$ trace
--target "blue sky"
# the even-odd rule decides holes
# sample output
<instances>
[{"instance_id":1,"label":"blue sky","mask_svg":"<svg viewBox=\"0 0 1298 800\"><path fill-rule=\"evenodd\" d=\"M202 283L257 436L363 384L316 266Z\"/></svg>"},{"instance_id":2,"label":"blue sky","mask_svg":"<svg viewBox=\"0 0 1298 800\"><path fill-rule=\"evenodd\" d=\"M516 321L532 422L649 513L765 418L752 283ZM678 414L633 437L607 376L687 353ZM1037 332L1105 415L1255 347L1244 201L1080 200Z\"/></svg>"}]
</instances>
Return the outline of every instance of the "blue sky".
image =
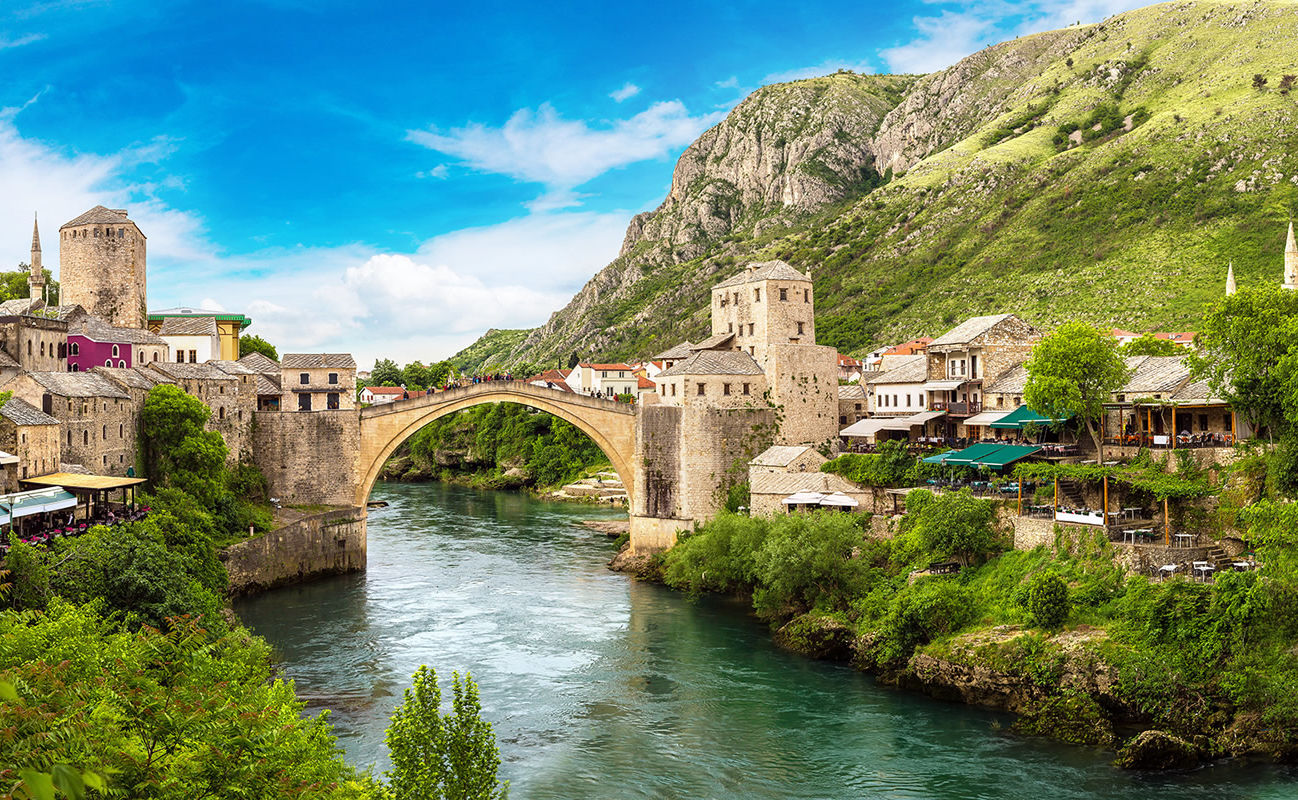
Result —
<instances>
[{"instance_id":1,"label":"blue sky","mask_svg":"<svg viewBox=\"0 0 1298 800\"><path fill-rule=\"evenodd\" d=\"M758 85L848 69L866 72L929 72L991 43L1025 33L1098 19L1140 4L1113 0L949 3L936 2L662 3L652 6L601 2L468 4L279 0L192 3L179 0L0 0L0 265L26 261L33 210L41 215L46 266L57 265L57 226L97 203L128 209L149 238L149 306L200 305L249 314L257 332L287 351L350 350L365 366L380 356L431 361L450 355L489 328L540 325L618 251L630 215L656 207L669 187L674 160L691 141Z\"/></svg>"}]
</instances>

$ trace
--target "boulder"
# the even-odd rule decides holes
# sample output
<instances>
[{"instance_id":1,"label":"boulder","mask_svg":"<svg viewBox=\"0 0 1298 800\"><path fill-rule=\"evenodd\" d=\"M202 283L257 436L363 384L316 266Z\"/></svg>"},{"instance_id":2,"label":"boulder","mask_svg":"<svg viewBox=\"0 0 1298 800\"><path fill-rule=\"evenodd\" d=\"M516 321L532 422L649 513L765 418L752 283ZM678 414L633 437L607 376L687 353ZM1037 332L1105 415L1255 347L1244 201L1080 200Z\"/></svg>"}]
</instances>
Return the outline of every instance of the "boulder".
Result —
<instances>
[{"instance_id":1,"label":"boulder","mask_svg":"<svg viewBox=\"0 0 1298 800\"><path fill-rule=\"evenodd\" d=\"M1202 759L1202 753L1199 748L1184 739L1161 730L1146 730L1135 737L1119 750L1115 765L1125 769L1154 770L1188 769L1198 766Z\"/></svg>"}]
</instances>

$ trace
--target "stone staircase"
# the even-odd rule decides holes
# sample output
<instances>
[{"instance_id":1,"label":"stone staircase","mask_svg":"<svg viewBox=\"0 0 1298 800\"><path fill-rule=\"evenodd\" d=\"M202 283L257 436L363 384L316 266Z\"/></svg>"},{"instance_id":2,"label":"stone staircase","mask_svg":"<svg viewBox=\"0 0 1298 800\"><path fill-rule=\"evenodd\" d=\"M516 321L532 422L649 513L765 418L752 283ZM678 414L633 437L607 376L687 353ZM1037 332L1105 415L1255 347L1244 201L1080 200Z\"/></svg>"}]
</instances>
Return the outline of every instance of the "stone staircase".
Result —
<instances>
[{"instance_id":1,"label":"stone staircase","mask_svg":"<svg viewBox=\"0 0 1298 800\"><path fill-rule=\"evenodd\" d=\"M1061 480L1059 483L1059 504L1064 507L1079 508L1085 508L1086 505L1083 493L1079 484L1073 481Z\"/></svg>"}]
</instances>

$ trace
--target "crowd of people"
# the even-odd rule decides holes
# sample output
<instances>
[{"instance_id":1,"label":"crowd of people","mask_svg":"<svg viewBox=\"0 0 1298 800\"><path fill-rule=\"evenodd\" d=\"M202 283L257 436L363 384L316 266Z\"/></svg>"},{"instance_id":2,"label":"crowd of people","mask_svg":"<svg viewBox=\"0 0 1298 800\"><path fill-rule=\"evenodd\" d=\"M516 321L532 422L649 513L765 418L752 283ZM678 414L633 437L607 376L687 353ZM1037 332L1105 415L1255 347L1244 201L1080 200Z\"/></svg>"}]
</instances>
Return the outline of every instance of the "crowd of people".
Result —
<instances>
[{"instance_id":1,"label":"crowd of people","mask_svg":"<svg viewBox=\"0 0 1298 800\"><path fill-rule=\"evenodd\" d=\"M48 546L59 538L79 536L96 526L111 526L124 523L140 521L147 517L151 509L147 507L140 507L133 510L125 509L121 515L109 508L105 514L88 519L77 520L75 512L71 511L64 517L58 512L51 512L32 516L22 521L23 532L18 534L19 541L36 546ZM0 542L0 556L6 555L11 545L7 538Z\"/></svg>"}]
</instances>

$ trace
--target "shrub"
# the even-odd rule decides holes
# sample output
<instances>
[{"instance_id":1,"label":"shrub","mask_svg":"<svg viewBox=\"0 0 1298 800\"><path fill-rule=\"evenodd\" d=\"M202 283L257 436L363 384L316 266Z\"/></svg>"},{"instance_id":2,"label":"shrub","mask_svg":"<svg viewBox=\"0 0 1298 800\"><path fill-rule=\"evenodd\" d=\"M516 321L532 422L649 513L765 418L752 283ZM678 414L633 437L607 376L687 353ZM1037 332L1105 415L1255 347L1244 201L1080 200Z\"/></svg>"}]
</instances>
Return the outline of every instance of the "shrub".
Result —
<instances>
[{"instance_id":1,"label":"shrub","mask_svg":"<svg viewBox=\"0 0 1298 800\"><path fill-rule=\"evenodd\" d=\"M879 629L882 639L878 649L880 662L884 664L898 664L907 660L916 647L941 635L956 632L973 618L973 599L970 593L954 580L945 576L921 579L892 598Z\"/></svg>"},{"instance_id":2,"label":"shrub","mask_svg":"<svg viewBox=\"0 0 1298 800\"><path fill-rule=\"evenodd\" d=\"M800 610L818 609L829 611L846 609L853 598L867 590L871 566L852 556L863 543L862 532L853 515L824 511L811 514L793 514L775 518L754 560L754 572L758 587L754 594L754 607L761 615L774 617L795 609Z\"/></svg>"},{"instance_id":3,"label":"shrub","mask_svg":"<svg viewBox=\"0 0 1298 800\"><path fill-rule=\"evenodd\" d=\"M1068 585L1060 576L1052 572L1041 572L1032 577L1026 593L1026 608L1032 625L1045 629L1058 629L1067 620L1070 610Z\"/></svg>"}]
</instances>

